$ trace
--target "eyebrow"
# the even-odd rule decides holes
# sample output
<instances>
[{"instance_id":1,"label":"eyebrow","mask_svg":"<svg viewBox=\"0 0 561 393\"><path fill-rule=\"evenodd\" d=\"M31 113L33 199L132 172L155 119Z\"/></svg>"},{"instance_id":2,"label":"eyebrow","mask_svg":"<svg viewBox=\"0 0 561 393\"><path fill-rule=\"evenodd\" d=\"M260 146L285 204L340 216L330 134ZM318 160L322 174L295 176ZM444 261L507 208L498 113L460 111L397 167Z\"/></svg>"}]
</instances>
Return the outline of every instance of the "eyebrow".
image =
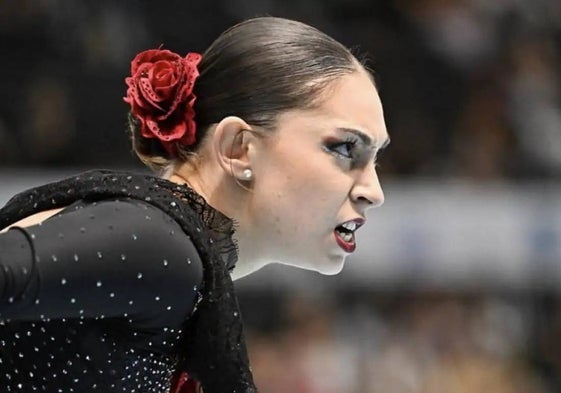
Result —
<instances>
[{"instance_id":1,"label":"eyebrow","mask_svg":"<svg viewBox=\"0 0 561 393\"><path fill-rule=\"evenodd\" d=\"M378 147L374 144L372 138L368 135L361 131L352 128L338 127L337 130L341 132L345 132L353 134L359 138L366 146L371 148L381 150L385 148L389 145L390 141L389 137L385 138L382 144Z\"/></svg>"}]
</instances>

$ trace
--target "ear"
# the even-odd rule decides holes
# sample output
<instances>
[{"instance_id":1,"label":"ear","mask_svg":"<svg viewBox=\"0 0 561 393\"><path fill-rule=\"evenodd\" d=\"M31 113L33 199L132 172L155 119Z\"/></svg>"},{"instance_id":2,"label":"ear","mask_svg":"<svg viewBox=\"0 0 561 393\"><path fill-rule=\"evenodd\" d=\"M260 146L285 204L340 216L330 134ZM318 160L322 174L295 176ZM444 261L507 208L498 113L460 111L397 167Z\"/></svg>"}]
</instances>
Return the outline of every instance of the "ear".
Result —
<instances>
[{"instance_id":1,"label":"ear","mask_svg":"<svg viewBox=\"0 0 561 393\"><path fill-rule=\"evenodd\" d=\"M212 145L214 154L216 155L218 163L225 172L238 179L242 179L244 170L251 169L250 156L250 152L254 147L255 137L252 132L247 132L252 129L243 119L234 116L230 116L221 120L216 126L214 131Z\"/></svg>"}]
</instances>

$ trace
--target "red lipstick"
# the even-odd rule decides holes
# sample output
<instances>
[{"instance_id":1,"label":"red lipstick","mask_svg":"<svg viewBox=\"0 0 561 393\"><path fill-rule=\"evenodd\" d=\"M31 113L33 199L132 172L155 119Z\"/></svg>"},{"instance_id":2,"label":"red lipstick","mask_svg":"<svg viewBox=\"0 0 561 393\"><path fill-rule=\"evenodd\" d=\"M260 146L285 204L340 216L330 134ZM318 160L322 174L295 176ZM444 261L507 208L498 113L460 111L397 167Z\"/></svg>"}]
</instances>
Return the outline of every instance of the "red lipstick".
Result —
<instances>
[{"instance_id":1,"label":"red lipstick","mask_svg":"<svg viewBox=\"0 0 561 393\"><path fill-rule=\"evenodd\" d=\"M345 252L350 253L354 252L356 245L354 234L352 236L352 241L349 242L343 239L340 234L337 230L334 230L335 239L338 244Z\"/></svg>"}]
</instances>

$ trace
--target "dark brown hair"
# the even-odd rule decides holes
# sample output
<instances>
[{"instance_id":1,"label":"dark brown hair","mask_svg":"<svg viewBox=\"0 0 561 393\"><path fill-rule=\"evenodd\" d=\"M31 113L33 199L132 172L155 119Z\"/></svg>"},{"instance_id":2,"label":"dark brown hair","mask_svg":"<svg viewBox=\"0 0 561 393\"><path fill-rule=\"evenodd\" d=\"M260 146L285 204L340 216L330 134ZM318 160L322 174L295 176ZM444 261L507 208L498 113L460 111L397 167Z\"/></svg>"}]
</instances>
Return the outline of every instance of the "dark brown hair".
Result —
<instances>
[{"instance_id":1,"label":"dark brown hair","mask_svg":"<svg viewBox=\"0 0 561 393\"><path fill-rule=\"evenodd\" d=\"M320 95L332 81L344 75L352 73L363 67L349 50L337 41L316 29L301 22L275 17L261 17L248 20L232 27L220 35L204 53L199 68L200 76L195 83L194 92L197 98L194 105L197 128L197 142L191 146L177 146L179 160L187 160L198 148L209 126L220 121L225 117L233 115L241 118L249 124L272 130L279 115L288 110L312 108L320 103ZM130 128L132 132L133 148L142 161L153 169L161 169L170 164L171 159L156 139L144 139L140 134L137 121L129 115Z\"/></svg>"}]
</instances>

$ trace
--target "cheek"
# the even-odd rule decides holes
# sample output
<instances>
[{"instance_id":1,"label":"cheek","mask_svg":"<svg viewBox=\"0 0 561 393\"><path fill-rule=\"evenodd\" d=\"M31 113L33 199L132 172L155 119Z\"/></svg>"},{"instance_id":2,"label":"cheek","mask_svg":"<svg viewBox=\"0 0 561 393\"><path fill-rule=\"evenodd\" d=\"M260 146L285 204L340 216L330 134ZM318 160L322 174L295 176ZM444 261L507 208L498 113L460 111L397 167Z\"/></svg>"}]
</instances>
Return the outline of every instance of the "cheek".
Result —
<instances>
[{"instance_id":1,"label":"cheek","mask_svg":"<svg viewBox=\"0 0 561 393\"><path fill-rule=\"evenodd\" d=\"M330 224L337 216L341 208L347 199L349 191L349 179L342 169L333 164L333 159L318 147L300 146L292 149L283 148L272 152L260 163L261 170L256 181L253 207L255 211L262 226L269 224L275 227L276 233L285 232L295 234L300 234L304 231L311 231L316 226L323 228L326 221Z\"/></svg>"},{"instance_id":2,"label":"cheek","mask_svg":"<svg viewBox=\"0 0 561 393\"><path fill-rule=\"evenodd\" d=\"M285 232L297 234L307 231L312 231L315 226L323 228L326 221L330 222L335 220L342 206L346 201L348 193L345 187L345 179L340 176L337 180L336 174L330 174L325 170L312 170L308 169L295 171L296 168L289 168L285 171L271 173L256 192L255 209L262 215L261 220L268 222L276 229L276 233Z\"/></svg>"},{"instance_id":3,"label":"cheek","mask_svg":"<svg viewBox=\"0 0 561 393\"><path fill-rule=\"evenodd\" d=\"M288 198L292 199L299 194L302 194L297 191L310 184L314 175L315 169L310 170L307 160L303 157L310 155L309 151L300 151L296 149L290 150L280 148L270 152L264 160L258 164L260 168L260 184L265 190L269 192L273 198L279 200Z\"/></svg>"}]
</instances>

